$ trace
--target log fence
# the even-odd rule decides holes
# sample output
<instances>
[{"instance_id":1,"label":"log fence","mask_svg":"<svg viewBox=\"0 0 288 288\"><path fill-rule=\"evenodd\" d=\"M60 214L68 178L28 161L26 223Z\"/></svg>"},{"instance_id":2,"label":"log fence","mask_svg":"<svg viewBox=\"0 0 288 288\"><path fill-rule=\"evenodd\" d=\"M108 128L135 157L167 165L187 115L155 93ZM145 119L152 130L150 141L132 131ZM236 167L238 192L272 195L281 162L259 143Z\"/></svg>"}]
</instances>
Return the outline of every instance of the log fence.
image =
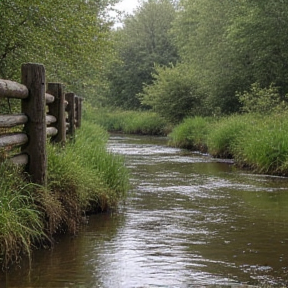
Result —
<instances>
[{"instance_id":1,"label":"log fence","mask_svg":"<svg viewBox=\"0 0 288 288\"><path fill-rule=\"evenodd\" d=\"M16 155L10 152L8 157L14 164L20 165L24 165L26 171L31 177L32 182L45 186L47 181L47 154L46 147L47 139L54 143L59 143L64 146L66 139L73 139L75 135L75 129L81 127L82 107L83 98L77 96L73 93L64 93L64 86L60 83L46 83L44 66L40 64L27 63L22 65L21 70L21 84L13 81L0 79L0 98L17 99L21 100L21 113L15 114L0 114L0 129L5 129L5 133L0 135L0 151L14 151L15 146L18 151ZM15 127L18 131L20 126L21 132L15 132Z\"/></svg>"}]
</instances>

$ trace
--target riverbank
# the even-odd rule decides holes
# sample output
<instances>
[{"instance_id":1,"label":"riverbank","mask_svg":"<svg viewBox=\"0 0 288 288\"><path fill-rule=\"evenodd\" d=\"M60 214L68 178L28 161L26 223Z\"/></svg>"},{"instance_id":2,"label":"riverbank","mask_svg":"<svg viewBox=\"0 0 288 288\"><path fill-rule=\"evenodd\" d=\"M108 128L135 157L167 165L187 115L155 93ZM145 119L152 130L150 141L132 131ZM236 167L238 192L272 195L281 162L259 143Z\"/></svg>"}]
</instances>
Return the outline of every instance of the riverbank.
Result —
<instances>
[{"instance_id":1,"label":"riverbank","mask_svg":"<svg viewBox=\"0 0 288 288\"><path fill-rule=\"evenodd\" d=\"M169 136L170 140L170 145L176 147L187 147L191 149L196 149L209 154L216 158L233 158L236 165L243 168L247 168L255 172L266 174L288 176L288 114L287 113L273 114L265 116L258 114L249 114L235 115L218 119L197 117L187 119L182 123L175 127Z\"/></svg>"},{"instance_id":2,"label":"riverbank","mask_svg":"<svg viewBox=\"0 0 288 288\"><path fill-rule=\"evenodd\" d=\"M0 217L0 261L5 269L11 264L19 262L23 255L30 257L32 251L35 246L39 247L53 243L53 235L60 233L67 233L76 234L86 213L104 211L115 207L120 200L124 198L128 189L128 173L123 161L122 157L106 152L106 145L109 134L97 125L84 121L81 129L77 130L76 141L67 143L65 148L48 144L48 186L44 187L30 183L28 178L23 173L22 169L14 166L5 161L0 164L1 181L0 186L0 204L1 208Z\"/></svg>"},{"instance_id":3,"label":"riverbank","mask_svg":"<svg viewBox=\"0 0 288 288\"><path fill-rule=\"evenodd\" d=\"M93 110L90 106L88 113L93 122L100 125L110 132L121 132L129 134L140 134L168 136L170 146L208 153L215 158L224 158L234 159L234 164L240 167L249 169L257 173L276 175L288 176L288 112L274 113L267 115L253 113L239 114L223 117L193 117L184 119L184 121L175 126L168 123L161 117L155 113L150 112L128 111L112 111L99 109Z\"/></svg>"}]
</instances>

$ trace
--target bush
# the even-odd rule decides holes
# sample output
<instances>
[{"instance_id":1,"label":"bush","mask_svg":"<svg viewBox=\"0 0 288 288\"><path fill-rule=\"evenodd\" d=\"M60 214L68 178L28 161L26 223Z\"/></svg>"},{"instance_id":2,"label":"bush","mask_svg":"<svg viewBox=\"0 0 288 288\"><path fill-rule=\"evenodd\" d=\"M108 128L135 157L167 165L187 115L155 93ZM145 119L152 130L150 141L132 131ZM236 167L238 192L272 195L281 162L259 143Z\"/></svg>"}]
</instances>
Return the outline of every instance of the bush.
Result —
<instances>
[{"instance_id":1,"label":"bush","mask_svg":"<svg viewBox=\"0 0 288 288\"><path fill-rule=\"evenodd\" d=\"M166 67L155 66L156 73L153 75L154 79L153 84L145 86L142 94L139 95L142 104L151 106L155 112L159 113L168 122L176 124L183 120L186 117L198 115L199 111L201 97L194 82L194 81L189 73L189 68L180 64L178 66Z\"/></svg>"},{"instance_id":2,"label":"bush","mask_svg":"<svg viewBox=\"0 0 288 288\"><path fill-rule=\"evenodd\" d=\"M267 88L263 88L257 83L253 83L251 87L250 91L246 91L243 93L236 93L236 95L239 99L239 100L242 105L242 111L244 112L251 113L270 114L276 111L279 111L287 109L286 99L282 99L278 91L278 88L272 84Z\"/></svg>"}]
</instances>

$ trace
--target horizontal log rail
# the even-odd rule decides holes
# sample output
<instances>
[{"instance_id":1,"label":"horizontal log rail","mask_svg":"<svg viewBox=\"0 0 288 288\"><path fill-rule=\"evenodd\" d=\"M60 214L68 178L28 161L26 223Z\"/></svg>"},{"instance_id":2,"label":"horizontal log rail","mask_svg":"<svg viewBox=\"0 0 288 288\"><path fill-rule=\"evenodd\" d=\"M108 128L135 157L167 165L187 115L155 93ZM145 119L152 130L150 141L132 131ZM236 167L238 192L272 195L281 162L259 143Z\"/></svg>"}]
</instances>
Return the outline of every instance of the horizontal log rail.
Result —
<instances>
[{"instance_id":1,"label":"horizontal log rail","mask_svg":"<svg viewBox=\"0 0 288 288\"><path fill-rule=\"evenodd\" d=\"M55 127L47 127L46 130L47 136L49 137L57 135L58 131Z\"/></svg>"},{"instance_id":2,"label":"horizontal log rail","mask_svg":"<svg viewBox=\"0 0 288 288\"><path fill-rule=\"evenodd\" d=\"M54 102L55 98L54 96L48 93L45 93L45 96L46 104L49 104Z\"/></svg>"},{"instance_id":3,"label":"horizontal log rail","mask_svg":"<svg viewBox=\"0 0 288 288\"><path fill-rule=\"evenodd\" d=\"M13 81L0 79L0 97L11 98L24 99L28 97L29 93L29 92L26 86L24 85Z\"/></svg>"},{"instance_id":4,"label":"horizontal log rail","mask_svg":"<svg viewBox=\"0 0 288 288\"><path fill-rule=\"evenodd\" d=\"M14 156L10 158L9 158L12 163L16 165L27 165L29 160L29 158L27 154L23 153L21 154L19 154Z\"/></svg>"},{"instance_id":5,"label":"horizontal log rail","mask_svg":"<svg viewBox=\"0 0 288 288\"><path fill-rule=\"evenodd\" d=\"M26 144L28 141L28 136L24 133L12 133L10 134L6 134L0 135L0 148L2 148L14 146L20 146Z\"/></svg>"},{"instance_id":6,"label":"horizontal log rail","mask_svg":"<svg viewBox=\"0 0 288 288\"><path fill-rule=\"evenodd\" d=\"M5 115L0 115L0 128L10 128L27 123L28 119L28 117L24 114L9 114Z\"/></svg>"},{"instance_id":7,"label":"horizontal log rail","mask_svg":"<svg viewBox=\"0 0 288 288\"><path fill-rule=\"evenodd\" d=\"M58 119L54 116L50 115L46 115L46 125L48 125L48 126L52 124L53 122L54 124L57 120Z\"/></svg>"}]
</instances>

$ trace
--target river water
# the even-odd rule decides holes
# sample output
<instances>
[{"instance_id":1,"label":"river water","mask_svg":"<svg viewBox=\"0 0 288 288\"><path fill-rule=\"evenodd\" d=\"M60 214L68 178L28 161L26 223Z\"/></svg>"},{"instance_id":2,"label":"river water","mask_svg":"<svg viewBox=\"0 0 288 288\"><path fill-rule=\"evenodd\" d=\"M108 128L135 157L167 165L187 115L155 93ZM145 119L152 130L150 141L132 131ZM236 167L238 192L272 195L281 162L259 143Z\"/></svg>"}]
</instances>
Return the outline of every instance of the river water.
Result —
<instances>
[{"instance_id":1,"label":"river water","mask_svg":"<svg viewBox=\"0 0 288 288\"><path fill-rule=\"evenodd\" d=\"M5 273L0 274L0 288L20 287L87 288L129 288L164 287L175 288L198 287L246 287L251 284L260 287L288 287L288 178L257 175L237 169L233 165L219 161L208 156L166 146L167 139L139 136L111 135L108 148L114 153L124 154L127 167L131 173L131 189L128 199L114 212L90 216L88 224L84 226L76 237L63 236L52 250L34 251L31 266L23 260L20 267L16 267Z\"/></svg>"}]
</instances>

